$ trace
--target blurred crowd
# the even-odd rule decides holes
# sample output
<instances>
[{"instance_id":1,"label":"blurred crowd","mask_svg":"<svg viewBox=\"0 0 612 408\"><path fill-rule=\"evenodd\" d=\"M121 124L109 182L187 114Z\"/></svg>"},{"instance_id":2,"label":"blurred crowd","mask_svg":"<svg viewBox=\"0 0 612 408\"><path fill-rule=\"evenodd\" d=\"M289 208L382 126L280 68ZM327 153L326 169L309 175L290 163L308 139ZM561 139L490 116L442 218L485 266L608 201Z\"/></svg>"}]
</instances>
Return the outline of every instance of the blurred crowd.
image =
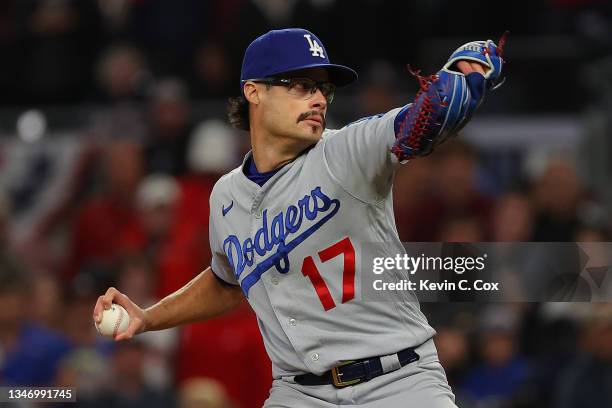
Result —
<instances>
[{"instance_id":1,"label":"blurred crowd","mask_svg":"<svg viewBox=\"0 0 612 408\"><path fill-rule=\"evenodd\" d=\"M440 357L461 407L603 407L612 403L609 376L612 371L612 338L612 304L550 303L491 304L477 303L423 303L422 308L438 332L436 339ZM403 241L482 242L609 242L611 227L608 208L603 204L597 192L590 189L582 182L573 156L552 153L531 168L524 161L508 182L494 176L497 172L478 150L458 138L442 146L432 156L409 163L398 172L394 188L395 209L398 230Z\"/></svg>"},{"instance_id":2,"label":"blurred crowd","mask_svg":"<svg viewBox=\"0 0 612 408\"><path fill-rule=\"evenodd\" d=\"M224 97L237 93L236 79L239 73L243 51L253 38L272 28L297 26L309 29L323 39L335 59L363 73L382 59L401 69L406 63L423 62L414 58L422 53L425 39L452 36L472 40L498 37L505 28L520 36L541 36L572 35L578 40L580 58L594 58L609 54L612 49L611 31L612 10L609 2L598 0L525 0L505 4L503 12L491 15L490 4L483 0L459 3L446 0L422 0L407 2L383 0L187 0L172 2L161 0L4 0L0 5L0 52L3 62L3 73L0 77L0 105L27 104L103 102L146 98L147 85L154 77L179 76L186 80L194 97ZM550 97L548 103L563 110L566 105L575 106L572 96L579 97L571 83L578 80L578 76L568 72L574 67L568 59L559 62L565 64L565 105ZM545 55L554 57L554 50L568 41L566 36L556 43L549 43L539 60L530 61L531 69L545 69ZM533 86L548 87L522 74L521 80ZM557 79L556 73L549 70L546 75ZM446 49L437 59L451 52Z\"/></svg>"},{"instance_id":3,"label":"blurred crowd","mask_svg":"<svg viewBox=\"0 0 612 408\"><path fill-rule=\"evenodd\" d=\"M34 109L20 116L16 131L0 139L0 385L56 385L77 387L78 406L258 408L268 394L271 381L270 363L259 335L258 324L247 303L229 316L162 332L144 334L129 342L115 344L97 335L91 315L97 297L113 285L144 308L181 287L209 265L208 216L210 190L220 175L239 165L249 146L248 136L229 127L224 117L224 98L239 93L237 83L243 51L252 39L274 26L307 26L322 38L334 60L358 68L364 80L352 89L356 103L330 107L329 124L343 126L347 120L382 112L410 101L404 98L409 82L395 71L420 52L418 38L432 35L476 36L510 26L523 35L572 33L587 42L591 57L611 51L610 4L594 0L547 0L503 5L508 9L492 18L489 3L475 1L465 4L444 1L386 2L380 0L7 0L0 3L0 52L3 57L3 74L0 76L0 104L10 110L16 107L63 106L62 104L95 105L84 114L71 105L72 122L67 125ZM576 149L549 151L534 158L528 151L505 152L502 160L463 138L451 140L431 155L399 167L394 186L396 225L402 241L491 242L611 242L611 222L603 192L586 182ZM612 406L612 310L608 304L475 304L475 303L423 303L423 309L438 333L438 351L461 408L554 407L557 408ZM432 16L441 16L448 24L431 24ZM404 38L402 46L378 38ZM465 23L480 18L481 26Z\"/></svg>"}]
</instances>

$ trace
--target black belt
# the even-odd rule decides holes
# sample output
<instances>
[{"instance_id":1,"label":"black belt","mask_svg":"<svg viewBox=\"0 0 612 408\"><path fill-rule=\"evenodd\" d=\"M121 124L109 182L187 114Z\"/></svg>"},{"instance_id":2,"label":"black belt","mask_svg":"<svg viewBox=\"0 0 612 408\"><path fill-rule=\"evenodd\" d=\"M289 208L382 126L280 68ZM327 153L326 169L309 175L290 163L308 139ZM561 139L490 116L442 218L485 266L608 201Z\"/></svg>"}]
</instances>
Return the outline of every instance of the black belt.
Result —
<instances>
[{"instance_id":1,"label":"black belt","mask_svg":"<svg viewBox=\"0 0 612 408\"><path fill-rule=\"evenodd\" d=\"M299 375L294 377L294 381L301 385L326 385L331 384L338 388L354 385L368 381L385 373L382 366L381 357L373 357L371 358L349 361L333 368L322 375L308 374ZM396 354L398 358L401 367L416 361L420 358L416 352L414 346L400 351Z\"/></svg>"}]
</instances>

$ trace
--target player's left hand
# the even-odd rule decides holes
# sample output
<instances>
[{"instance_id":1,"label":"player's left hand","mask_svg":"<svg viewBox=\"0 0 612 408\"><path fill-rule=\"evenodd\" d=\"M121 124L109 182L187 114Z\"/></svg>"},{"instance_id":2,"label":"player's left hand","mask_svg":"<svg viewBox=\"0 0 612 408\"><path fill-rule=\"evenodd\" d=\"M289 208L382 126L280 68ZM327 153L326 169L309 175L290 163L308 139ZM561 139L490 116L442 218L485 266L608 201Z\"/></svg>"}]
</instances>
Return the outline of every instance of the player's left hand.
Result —
<instances>
[{"instance_id":1,"label":"player's left hand","mask_svg":"<svg viewBox=\"0 0 612 408\"><path fill-rule=\"evenodd\" d=\"M483 77L488 69L488 67L481 63L467 60L462 60L457 62L457 67L462 74L467 75L472 73L477 72L483 75Z\"/></svg>"},{"instance_id":2,"label":"player's left hand","mask_svg":"<svg viewBox=\"0 0 612 408\"><path fill-rule=\"evenodd\" d=\"M463 75L470 94L468 104L468 108L465 114L465 118L455 129L457 132L465 124L477 109L484 97L486 90L493 90L502 85L504 81L501 77L502 69L505 62L503 58L503 52L508 34L507 30L501 37L497 44L491 40L483 41L475 41L464 44L452 53L448 61L441 70L441 73L446 73L450 75Z\"/></svg>"},{"instance_id":3,"label":"player's left hand","mask_svg":"<svg viewBox=\"0 0 612 408\"><path fill-rule=\"evenodd\" d=\"M442 143L449 137L456 135L469 121L482 102L486 91L496 89L504 82L500 80L503 63L503 51L508 32L504 32L497 45L491 40L470 42L458 48L451 56L442 69L432 76L420 76L418 71L414 71L409 67L410 72L419 79L420 88L412 104L402 114L402 118L395 125L396 141L391 150L401 162L431 153L438 144Z\"/></svg>"},{"instance_id":4,"label":"player's left hand","mask_svg":"<svg viewBox=\"0 0 612 408\"><path fill-rule=\"evenodd\" d=\"M477 72L484 76L487 89L494 89L502 84L501 75L504 63L503 54L508 32L506 31L501 37L497 44L491 40L483 41L475 41L464 44L452 53L447 63L444 65L443 70L449 72L460 72L466 76L471 74Z\"/></svg>"}]
</instances>

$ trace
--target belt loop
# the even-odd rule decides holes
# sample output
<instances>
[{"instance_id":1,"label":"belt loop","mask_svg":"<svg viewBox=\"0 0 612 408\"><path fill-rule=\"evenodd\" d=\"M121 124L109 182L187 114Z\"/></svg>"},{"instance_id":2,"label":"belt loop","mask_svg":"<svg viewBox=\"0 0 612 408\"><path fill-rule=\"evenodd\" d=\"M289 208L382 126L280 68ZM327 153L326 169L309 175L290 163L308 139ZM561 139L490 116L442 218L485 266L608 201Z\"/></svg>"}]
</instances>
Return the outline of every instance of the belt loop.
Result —
<instances>
[{"instance_id":1,"label":"belt loop","mask_svg":"<svg viewBox=\"0 0 612 408\"><path fill-rule=\"evenodd\" d=\"M364 368L366 381L368 381L372 379L370 364L370 360L366 360L363 362Z\"/></svg>"},{"instance_id":2,"label":"belt loop","mask_svg":"<svg viewBox=\"0 0 612 408\"><path fill-rule=\"evenodd\" d=\"M380 357L381 364L383 369L383 373L388 373L396 370L402 367L398 354L391 354L393 355L388 355Z\"/></svg>"},{"instance_id":3,"label":"belt loop","mask_svg":"<svg viewBox=\"0 0 612 408\"><path fill-rule=\"evenodd\" d=\"M281 380L291 383L296 384L295 377L296 376L284 376L280 378L282 379Z\"/></svg>"}]
</instances>

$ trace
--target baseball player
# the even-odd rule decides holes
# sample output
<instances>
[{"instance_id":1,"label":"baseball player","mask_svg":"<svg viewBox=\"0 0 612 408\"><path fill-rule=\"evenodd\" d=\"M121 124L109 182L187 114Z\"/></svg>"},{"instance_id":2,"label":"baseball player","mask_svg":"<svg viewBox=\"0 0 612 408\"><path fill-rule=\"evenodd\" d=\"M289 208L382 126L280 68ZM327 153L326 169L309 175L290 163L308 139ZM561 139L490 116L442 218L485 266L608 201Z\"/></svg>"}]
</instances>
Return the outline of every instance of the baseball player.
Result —
<instances>
[{"instance_id":1,"label":"baseball player","mask_svg":"<svg viewBox=\"0 0 612 408\"><path fill-rule=\"evenodd\" d=\"M360 251L364 242L385 242L374 256L389 257L405 253L395 228L391 193L394 170L398 164L425 155L467 123L487 91L499 84L504 36L498 46L491 40L468 43L456 50L440 72L427 78L416 74L421 87L412 103L372 117L365 118L337 130L325 129L327 111L334 98L335 89L357 80L356 72L347 67L330 63L324 44L312 33L303 29L272 30L253 41L246 50L241 73L241 97L230 100L230 123L249 132L252 146L241 166L219 179L210 197L210 224L211 266L178 291L144 311L113 287L100 297L94 309L94 320L113 302L123 305L132 317L128 330L116 336L116 340L128 339L140 332L163 329L220 315L236 307L245 297L255 312L269 357L272 361L274 382L265 407L330 407L343 406L376 407L454 407L454 397L439 362L432 337L436 334L421 312L413 292L405 292L401 302L365 302L360 297L360 274L368 271L367 265L360 265Z\"/></svg>"}]
</instances>

